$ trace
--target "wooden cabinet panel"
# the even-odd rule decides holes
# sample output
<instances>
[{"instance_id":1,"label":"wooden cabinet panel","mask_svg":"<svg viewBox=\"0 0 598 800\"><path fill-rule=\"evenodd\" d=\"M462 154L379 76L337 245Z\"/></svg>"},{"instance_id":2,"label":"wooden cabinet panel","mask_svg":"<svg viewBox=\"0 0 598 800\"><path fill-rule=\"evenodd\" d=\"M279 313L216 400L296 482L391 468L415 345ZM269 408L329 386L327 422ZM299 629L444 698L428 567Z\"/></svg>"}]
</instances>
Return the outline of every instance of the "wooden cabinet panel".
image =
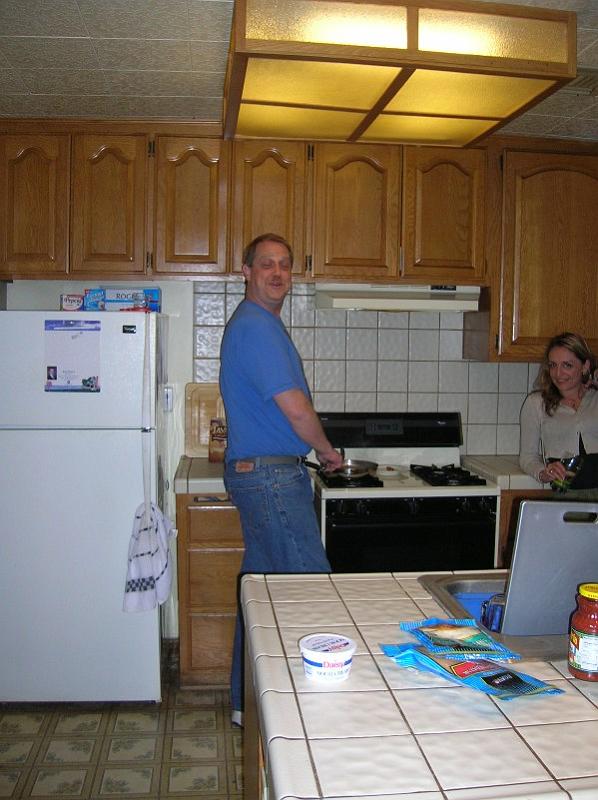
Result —
<instances>
[{"instance_id":1,"label":"wooden cabinet panel","mask_svg":"<svg viewBox=\"0 0 598 800\"><path fill-rule=\"evenodd\" d=\"M39 276L67 273L68 235L70 135L32 135L0 135L0 272L18 276L34 275Z\"/></svg>"},{"instance_id":2,"label":"wooden cabinet panel","mask_svg":"<svg viewBox=\"0 0 598 800\"><path fill-rule=\"evenodd\" d=\"M228 145L219 140L190 137L158 137L156 149L155 266L156 273L224 273L226 268L228 156Z\"/></svg>"},{"instance_id":3,"label":"wooden cabinet panel","mask_svg":"<svg viewBox=\"0 0 598 800\"><path fill-rule=\"evenodd\" d=\"M598 348L598 226L595 221L598 204L598 157L507 151L504 161L503 231L504 243L500 317L502 321L500 332L499 353L517 360L533 361L540 360L549 338L564 330L582 331L593 349Z\"/></svg>"},{"instance_id":4,"label":"wooden cabinet panel","mask_svg":"<svg viewBox=\"0 0 598 800\"><path fill-rule=\"evenodd\" d=\"M313 275L361 280L397 278L398 272L400 180L399 147L380 145L316 144L315 150L314 217L313 240Z\"/></svg>"},{"instance_id":5,"label":"wooden cabinet panel","mask_svg":"<svg viewBox=\"0 0 598 800\"><path fill-rule=\"evenodd\" d=\"M194 547L202 545L208 546L216 542L222 547L229 547L234 544L241 545L243 541L237 509L229 503L202 501L190 505L188 510L189 520L189 532L188 537L189 547Z\"/></svg>"},{"instance_id":6,"label":"wooden cabinet panel","mask_svg":"<svg viewBox=\"0 0 598 800\"><path fill-rule=\"evenodd\" d=\"M200 685L229 686L230 676L232 660L232 647L236 618L234 614L191 614L188 619L185 634L181 634L180 661L180 684L184 689Z\"/></svg>"},{"instance_id":7,"label":"wooden cabinet panel","mask_svg":"<svg viewBox=\"0 0 598 800\"><path fill-rule=\"evenodd\" d=\"M204 611L228 611L236 614L237 594L237 580L243 555L243 549L209 549L206 548L189 552L189 603L193 608Z\"/></svg>"},{"instance_id":8,"label":"wooden cabinet panel","mask_svg":"<svg viewBox=\"0 0 598 800\"><path fill-rule=\"evenodd\" d=\"M71 263L71 273L116 274L120 273L135 274L145 273L145 228L147 173L147 135L106 136L80 134L74 140Z\"/></svg>"},{"instance_id":9,"label":"wooden cabinet panel","mask_svg":"<svg viewBox=\"0 0 598 800\"><path fill-rule=\"evenodd\" d=\"M178 494L177 499L179 622L180 648L180 684L187 687L210 684L229 685L237 602L237 579L243 555L243 543L238 512L225 496L218 500L202 500L200 496Z\"/></svg>"},{"instance_id":10,"label":"wooden cabinet panel","mask_svg":"<svg viewBox=\"0 0 598 800\"><path fill-rule=\"evenodd\" d=\"M294 255L293 273L303 273L305 260L304 243L305 239L306 167L306 144L301 142L239 141L234 143L234 158L232 232L232 272L241 272L244 247L258 235L269 232L283 236L291 245Z\"/></svg>"},{"instance_id":11,"label":"wooden cabinet panel","mask_svg":"<svg viewBox=\"0 0 598 800\"><path fill-rule=\"evenodd\" d=\"M484 274L484 216L486 155L484 150L450 150L446 148L426 148L406 147L404 151L403 195L403 276L455 283L480 280Z\"/></svg>"}]
</instances>

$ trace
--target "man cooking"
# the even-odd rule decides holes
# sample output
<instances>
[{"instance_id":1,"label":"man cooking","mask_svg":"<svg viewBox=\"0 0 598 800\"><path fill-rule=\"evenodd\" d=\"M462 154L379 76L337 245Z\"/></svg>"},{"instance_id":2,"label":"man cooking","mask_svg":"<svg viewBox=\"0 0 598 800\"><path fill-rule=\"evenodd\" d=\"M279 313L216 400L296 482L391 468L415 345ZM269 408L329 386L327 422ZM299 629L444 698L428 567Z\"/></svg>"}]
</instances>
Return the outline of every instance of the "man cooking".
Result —
<instances>
[{"instance_id":1,"label":"man cooking","mask_svg":"<svg viewBox=\"0 0 598 800\"><path fill-rule=\"evenodd\" d=\"M282 237L269 233L257 237L245 249L242 268L246 284L246 295L226 326L221 349L220 389L226 412L228 441L225 459L225 486L240 515L245 547L241 573L318 573L331 571L324 549L314 509L310 478L301 460L312 448L324 469L334 470L342 465L343 459L328 440L312 404L300 357L280 317L284 300L291 287L293 256L290 246ZM243 695L243 622L238 615L235 635L231 680L232 722L242 725Z\"/></svg>"}]
</instances>

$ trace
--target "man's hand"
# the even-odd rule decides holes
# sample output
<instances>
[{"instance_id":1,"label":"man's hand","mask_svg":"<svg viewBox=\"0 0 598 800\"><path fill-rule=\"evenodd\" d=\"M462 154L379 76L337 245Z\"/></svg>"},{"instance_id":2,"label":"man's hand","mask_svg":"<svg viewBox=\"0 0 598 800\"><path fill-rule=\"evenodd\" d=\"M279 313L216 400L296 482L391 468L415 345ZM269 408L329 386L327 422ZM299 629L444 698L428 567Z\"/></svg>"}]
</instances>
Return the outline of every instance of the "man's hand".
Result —
<instances>
[{"instance_id":1,"label":"man's hand","mask_svg":"<svg viewBox=\"0 0 598 800\"><path fill-rule=\"evenodd\" d=\"M316 451L316 457L326 472L331 472L338 469L342 466L344 460L342 455L337 451L333 449L323 451Z\"/></svg>"}]
</instances>

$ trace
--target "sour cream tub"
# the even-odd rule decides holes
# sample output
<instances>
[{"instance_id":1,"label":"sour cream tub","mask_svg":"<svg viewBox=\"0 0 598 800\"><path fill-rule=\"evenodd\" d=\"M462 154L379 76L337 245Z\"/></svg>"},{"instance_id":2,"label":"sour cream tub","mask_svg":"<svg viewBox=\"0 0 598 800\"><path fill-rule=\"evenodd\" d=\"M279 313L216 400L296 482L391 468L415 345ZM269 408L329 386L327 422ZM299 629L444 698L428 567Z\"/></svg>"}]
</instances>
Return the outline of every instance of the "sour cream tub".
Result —
<instances>
[{"instance_id":1,"label":"sour cream tub","mask_svg":"<svg viewBox=\"0 0 598 800\"><path fill-rule=\"evenodd\" d=\"M299 642L300 648L303 660L305 675L310 679L329 682L337 682L346 680L349 675L352 663L352 658L356 648L355 642L349 638L335 633L316 633L303 637Z\"/></svg>"}]
</instances>

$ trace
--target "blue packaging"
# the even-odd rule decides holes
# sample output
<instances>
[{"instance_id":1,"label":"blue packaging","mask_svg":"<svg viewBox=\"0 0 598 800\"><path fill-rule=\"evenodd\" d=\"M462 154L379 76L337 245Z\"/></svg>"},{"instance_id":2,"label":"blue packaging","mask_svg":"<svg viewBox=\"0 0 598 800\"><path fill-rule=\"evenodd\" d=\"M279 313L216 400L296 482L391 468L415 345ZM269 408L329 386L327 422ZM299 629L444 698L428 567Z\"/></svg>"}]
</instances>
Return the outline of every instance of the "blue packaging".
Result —
<instances>
[{"instance_id":1,"label":"blue packaging","mask_svg":"<svg viewBox=\"0 0 598 800\"><path fill-rule=\"evenodd\" d=\"M104 290L99 288L93 288L91 289L85 289L83 306L84 310L100 311L105 309L105 297Z\"/></svg>"}]
</instances>

